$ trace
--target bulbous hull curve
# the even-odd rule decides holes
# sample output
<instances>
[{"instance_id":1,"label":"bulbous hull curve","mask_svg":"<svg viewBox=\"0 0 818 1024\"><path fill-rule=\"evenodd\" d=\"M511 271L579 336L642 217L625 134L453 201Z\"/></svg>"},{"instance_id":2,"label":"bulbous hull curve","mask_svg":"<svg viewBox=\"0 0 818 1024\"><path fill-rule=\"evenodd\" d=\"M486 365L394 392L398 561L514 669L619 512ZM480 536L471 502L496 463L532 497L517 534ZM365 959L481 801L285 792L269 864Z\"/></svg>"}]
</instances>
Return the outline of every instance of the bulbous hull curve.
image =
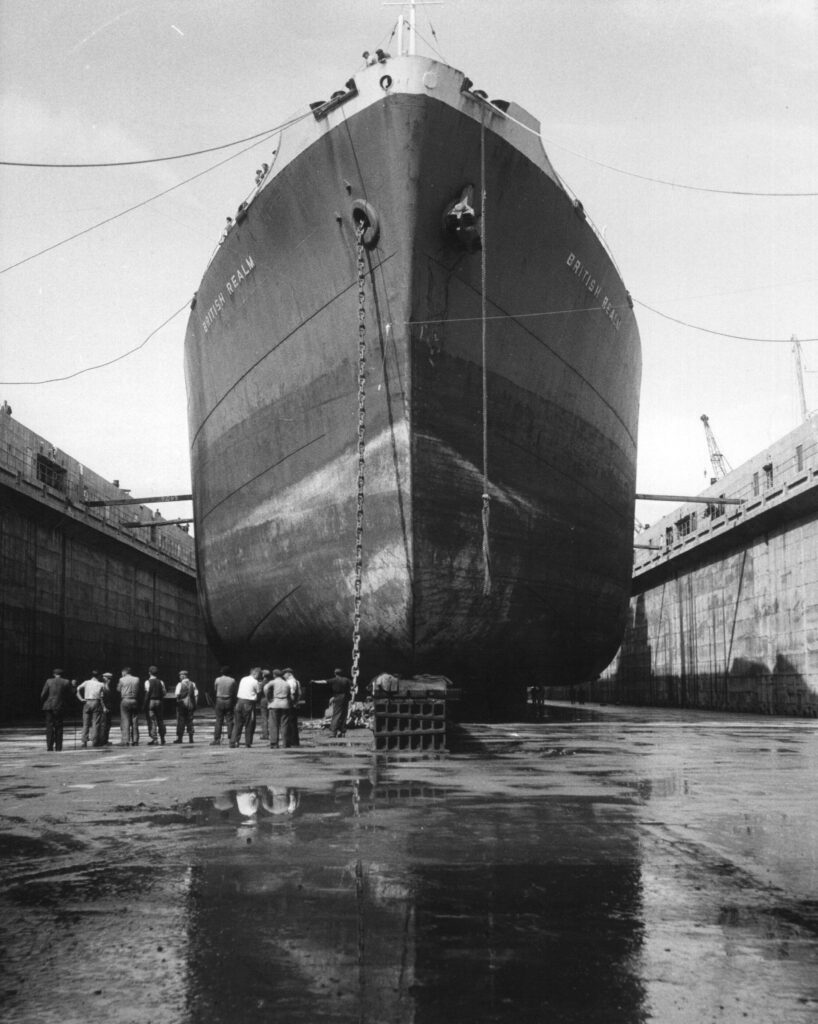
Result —
<instances>
[{"instance_id":1,"label":"bulbous hull curve","mask_svg":"<svg viewBox=\"0 0 818 1024\"><path fill-rule=\"evenodd\" d=\"M364 207L377 222L377 242L365 252L364 318L367 350L361 673L365 681L379 672L440 672L453 678L477 707L531 681L578 681L596 675L616 652L624 625L630 586L640 357L638 332L623 283L605 250L542 159L446 97L396 90L345 114L281 167L225 239L203 280L189 324L186 351L196 534L202 602L215 646L238 663L297 663L301 676L324 676L335 663L348 664L351 650L357 497L358 359L359 301L353 215ZM444 228L444 213L471 185L482 248L475 250ZM489 483L490 594L485 594L482 508L484 439ZM482 274L486 273L484 416ZM482 167L485 171L485 221L480 221Z\"/></svg>"}]
</instances>

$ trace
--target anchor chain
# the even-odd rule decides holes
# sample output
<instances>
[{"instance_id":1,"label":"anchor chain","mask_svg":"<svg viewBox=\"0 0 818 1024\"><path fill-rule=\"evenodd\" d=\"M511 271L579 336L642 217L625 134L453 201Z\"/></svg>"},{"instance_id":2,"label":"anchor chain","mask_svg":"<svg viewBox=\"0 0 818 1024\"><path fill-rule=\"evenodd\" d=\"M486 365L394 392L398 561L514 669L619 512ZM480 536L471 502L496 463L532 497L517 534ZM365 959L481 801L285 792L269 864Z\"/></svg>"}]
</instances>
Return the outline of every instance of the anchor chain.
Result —
<instances>
[{"instance_id":1,"label":"anchor chain","mask_svg":"<svg viewBox=\"0 0 818 1024\"><path fill-rule=\"evenodd\" d=\"M363 550L363 528L365 472L365 419L366 357L365 256L364 243L365 223L359 221L356 225L356 240L358 291L358 420L357 435L358 461L356 535L352 663L352 693L356 694L359 672Z\"/></svg>"},{"instance_id":2,"label":"anchor chain","mask_svg":"<svg viewBox=\"0 0 818 1024\"><path fill-rule=\"evenodd\" d=\"M492 588L490 538L490 497L488 467L488 385L486 287L486 183L485 160L485 117L483 116L481 127L480 150L481 174L481 323L482 394L483 472L483 486L481 515L482 525L482 547L484 567L483 595L490 596Z\"/></svg>"}]
</instances>

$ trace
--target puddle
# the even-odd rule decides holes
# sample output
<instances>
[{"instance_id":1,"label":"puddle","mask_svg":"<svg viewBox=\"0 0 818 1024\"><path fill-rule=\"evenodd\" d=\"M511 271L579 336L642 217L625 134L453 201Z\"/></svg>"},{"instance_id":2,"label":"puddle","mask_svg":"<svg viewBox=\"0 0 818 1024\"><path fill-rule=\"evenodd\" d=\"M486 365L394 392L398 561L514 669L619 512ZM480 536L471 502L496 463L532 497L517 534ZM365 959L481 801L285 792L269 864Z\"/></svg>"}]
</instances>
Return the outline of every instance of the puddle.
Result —
<instances>
[{"instance_id":1,"label":"puddle","mask_svg":"<svg viewBox=\"0 0 818 1024\"><path fill-rule=\"evenodd\" d=\"M765 745L734 729L656 727L649 761L645 759L646 730L624 723L601 731L591 712L567 708L564 729L548 722L516 727L523 740L501 727L476 729L472 750L436 763L383 763L377 756L336 759L329 754L272 763L260 756L161 784L141 779L157 767L135 766L145 793L111 787L94 802L87 793L61 793L47 833L31 838L44 817L22 819L32 802L12 803L16 835L0 836L7 883L0 890L0 949L7 975L8 1021L53 1020L55 1006L66 1020L228 1024L235 1021L382 1024L632 1024L707 1021L806 1024L818 1003L818 909L814 902L817 837L813 808L818 745L807 735L795 767L787 747L792 732Z\"/></svg>"},{"instance_id":2,"label":"puddle","mask_svg":"<svg viewBox=\"0 0 818 1024\"><path fill-rule=\"evenodd\" d=\"M525 863L502 869L493 864L374 864L361 858L347 863L331 862L237 879L227 864L204 866L195 874L191 904L189 996L194 1019L224 1022L252 1019L263 1006L286 1021L410 1021L440 1024L463 1021L538 1022L547 1019L604 1024L643 1021L642 987L634 968L641 943L638 870L617 865L552 865ZM226 971L225 950L242 949ZM596 937L592 956L586 943L589 928ZM576 893L582 893L581 912L576 914Z\"/></svg>"},{"instance_id":3,"label":"puddle","mask_svg":"<svg viewBox=\"0 0 818 1024\"><path fill-rule=\"evenodd\" d=\"M198 856L188 892L189 990L193 1019L221 1022L250 1019L265 1006L288 1021L408 1021L447 1024L461 1021L540 1022L569 1001L576 1009L553 1020L610 1024L613 1005L619 1024L644 1020L642 986L635 968L642 939L639 852L630 829L609 828L591 800L509 800L506 794L476 795L423 782L377 783L361 778L344 780L321 792L265 786L231 790L186 805L196 823ZM242 949L225 971L227 950ZM595 935L593 955L588 952L588 935Z\"/></svg>"},{"instance_id":4,"label":"puddle","mask_svg":"<svg viewBox=\"0 0 818 1024\"><path fill-rule=\"evenodd\" d=\"M392 806L410 807L419 804L444 801L456 791L421 781L374 783L368 778L351 776L334 784L326 791L307 790L295 787L257 786L225 791L214 797L193 799L181 811L199 824L220 825L272 824L279 818L283 819L359 816Z\"/></svg>"}]
</instances>

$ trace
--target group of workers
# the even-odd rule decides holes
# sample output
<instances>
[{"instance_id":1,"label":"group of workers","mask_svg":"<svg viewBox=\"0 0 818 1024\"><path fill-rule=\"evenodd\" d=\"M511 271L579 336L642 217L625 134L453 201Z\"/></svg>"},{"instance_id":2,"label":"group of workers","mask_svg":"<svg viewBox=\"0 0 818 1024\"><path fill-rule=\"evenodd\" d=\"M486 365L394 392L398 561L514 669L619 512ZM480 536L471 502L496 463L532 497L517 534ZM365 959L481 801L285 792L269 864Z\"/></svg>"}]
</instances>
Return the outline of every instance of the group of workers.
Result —
<instances>
[{"instance_id":1,"label":"group of workers","mask_svg":"<svg viewBox=\"0 0 818 1024\"><path fill-rule=\"evenodd\" d=\"M127 666L122 669L119 680L114 685L112 673L93 670L88 678L81 683L67 678L63 669L57 668L43 686L41 697L46 724L46 744L49 751L62 749L65 716L71 713L78 699L82 705L81 747L111 745L109 738L112 714L112 699L115 691L119 697L121 746L138 745L140 738L140 711L144 710L149 745L164 744L166 735L164 704L167 695L175 698L176 714L176 743L182 743L185 732L193 743L193 719L198 700L198 688L185 669L178 672L179 680L172 692L159 677L157 666L151 666L144 682Z\"/></svg>"},{"instance_id":2,"label":"group of workers","mask_svg":"<svg viewBox=\"0 0 818 1024\"><path fill-rule=\"evenodd\" d=\"M214 734L210 745L220 745L223 728L230 747L244 746L252 747L257 721L260 716L260 740L268 742L271 748L299 746L298 709L304 703L301 684L290 668L270 669L255 667L237 683L227 666L223 666L214 684L215 710ZM310 680L310 685L327 686L329 690L330 732L333 737L345 735L349 708L353 693L352 681L337 667L332 678Z\"/></svg>"},{"instance_id":3,"label":"group of workers","mask_svg":"<svg viewBox=\"0 0 818 1024\"><path fill-rule=\"evenodd\" d=\"M139 745L140 712L144 711L150 745L165 745L166 729L164 713L166 697L175 699L176 719L176 743L182 743L186 733L190 744L194 742L194 715L199 699L198 686L183 669L172 693L159 676L157 666L151 666L144 682L126 666L114 686L112 673L95 671L82 683L67 679L62 669L56 668L43 686L41 697L45 717L47 750L62 751L64 722L78 699L82 704L81 746L109 746L113 692L118 693L120 706L120 744L126 746ZM302 688L291 669L266 669L254 666L239 682L231 675L229 667L223 665L213 687L215 718L212 746L221 744L223 729L230 747L252 746L257 722L260 717L260 738L272 748L299 746L298 709L303 703ZM329 728L333 737L345 735L353 687L351 680L337 667L332 678L309 681L315 685L327 686L329 691Z\"/></svg>"}]
</instances>

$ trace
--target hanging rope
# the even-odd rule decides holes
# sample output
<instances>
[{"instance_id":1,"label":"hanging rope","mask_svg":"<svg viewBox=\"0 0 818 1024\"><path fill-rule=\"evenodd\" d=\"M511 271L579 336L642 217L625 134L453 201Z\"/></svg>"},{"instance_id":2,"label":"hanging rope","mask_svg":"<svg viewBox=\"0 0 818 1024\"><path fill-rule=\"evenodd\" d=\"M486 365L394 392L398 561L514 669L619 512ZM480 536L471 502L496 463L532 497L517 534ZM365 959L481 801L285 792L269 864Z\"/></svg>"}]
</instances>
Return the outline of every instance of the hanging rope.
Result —
<instances>
[{"instance_id":1,"label":"hanging rope","mask_svg":"<svg viewBox=\"0 0 818 1024\"><path fill-rule=\"evenodd\" d=\"M359 220L356 224L356 241L358 288L358 341L359 347L358 370L358 427L357 431L358 457L356 532L352 665L352 693L356 692L359 673L361 604L362 588L364 492L365 476L365 394L366 372L365 275L364 237L366 223Z\"/></svg>"},{"instance_id":2,"label":"hanging rope","mask_svg":"<svg viewBox=\"0 0 818 1024\"><path fill-rule=\"evenodd\" d=\"M487 326L486 303L486 195L485 172L485 120L481 124L481 143L480 147L481 169L481 314L482 376L482 424L483 458L482 527L482 545L484 568L483 594L487 596L492 592L491 565L489 539L490 503L488 476L488 430L487 426L488 414L487 389Z\"/></svg>"}]
</instances>

